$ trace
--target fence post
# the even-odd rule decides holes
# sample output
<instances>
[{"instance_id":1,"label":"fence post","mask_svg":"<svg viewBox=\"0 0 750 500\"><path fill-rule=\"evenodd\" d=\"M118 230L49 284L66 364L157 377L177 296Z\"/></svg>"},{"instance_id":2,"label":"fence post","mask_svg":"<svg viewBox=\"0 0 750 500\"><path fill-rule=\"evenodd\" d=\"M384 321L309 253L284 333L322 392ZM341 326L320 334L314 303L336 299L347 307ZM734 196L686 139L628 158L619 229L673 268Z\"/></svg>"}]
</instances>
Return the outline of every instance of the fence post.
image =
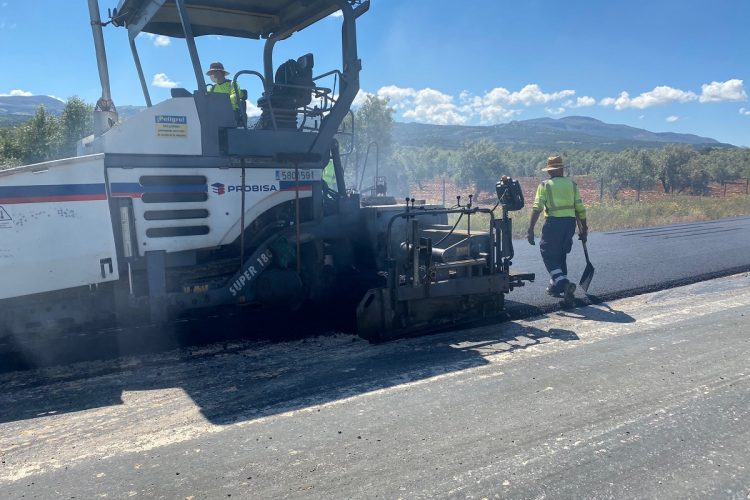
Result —
<instances>
[{"instance_id":1,"label":"fence post","mask_svg":"<svg viewBox=\"0 0 750 500\"><path fill-rule=\"evenodd\" d=\"M603 199L604 189L604 177L601 177L600 180L600 194L599 199L600 203Z\"/></svg>"},{"instance_id":2,"label":"fence post","mask_svg":"<svg viewBox=\"0 0 750 500\"><path fill-rule=\"evenodd\" d=\"M723 182L723 196L726 197L727 195L727 183L725 182Z\"/></svg>"},{"instance_id":3,"label":"fence post","mask_svg":"<svg viewBox=\"0 0 750 500\"><path fill-rule=\"evenodd\" d=\"M442 203L443 207L445 207L446 201L446 180L444 176L442 179Z\"/></svg>"},{"instance_id":4,"label":"fence post","mask_svg":"<svg viewBox=\"0 0 750 500\"><path fill-rule=\"evenodd\" d=\"M750 194L750 177L746 178L746 191L745 195Z\"/></svg>"}]
</instances>

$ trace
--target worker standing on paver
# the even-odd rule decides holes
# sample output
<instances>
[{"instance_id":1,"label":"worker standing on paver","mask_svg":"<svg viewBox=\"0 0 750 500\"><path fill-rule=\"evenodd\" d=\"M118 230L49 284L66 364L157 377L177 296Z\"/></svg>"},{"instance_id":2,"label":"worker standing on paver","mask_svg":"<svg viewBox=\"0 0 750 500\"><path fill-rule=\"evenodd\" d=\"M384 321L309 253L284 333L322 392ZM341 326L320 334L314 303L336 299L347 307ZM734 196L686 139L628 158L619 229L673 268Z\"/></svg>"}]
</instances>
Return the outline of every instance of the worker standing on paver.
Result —
<instances>
[{"instance_id":1,"label":"worker standing on paver","mask_svg":"<svg viewBox=\"0 0 750 500\"><path fill-rule=\"evenodd\" d=\"M230 101L235 112L239 111L239 106L237 94L240 92L239 87L231 81L227 80L226 76L230 74L228 73L221 62L215 62L210 65L209 71L205 74L210 77L212 82L208 89L208 92L213 93L225 93L230 95Z\"/></svg>"},{"instance_id":2,"label":"worker standing on paver","mask_svg":"<svg viewBox=\"0 0 750 500\"><path fill-rule=\"evenodd\" d=\"M566 305L573 305L576 286L568 280L566 257L572 248L572 239L575 233L576 223L578 221L580 238L585 242L588 230L586 213L577 184L564 176L564 168L562 157L553 155L547 159L545 170L551 178L538 185L527 235L530 244L534 245L534 228L543 210L546 219L542 229L540 249L545 266L550 274L550 284L547 288L547 293L556 297L563 297Z\"/></svg>"},{"instance_id":3,"label":"worker standing on paver","mask_svg":"<svg viewBox=\"0 0 750 500\"><path fill-rule=\"evenodd\" d=\"M335 171L333 160L329 160L328 164L323 168L322 175L322 179L330 190L337 191L337 187Z\"/></svg>"}]
</instances>

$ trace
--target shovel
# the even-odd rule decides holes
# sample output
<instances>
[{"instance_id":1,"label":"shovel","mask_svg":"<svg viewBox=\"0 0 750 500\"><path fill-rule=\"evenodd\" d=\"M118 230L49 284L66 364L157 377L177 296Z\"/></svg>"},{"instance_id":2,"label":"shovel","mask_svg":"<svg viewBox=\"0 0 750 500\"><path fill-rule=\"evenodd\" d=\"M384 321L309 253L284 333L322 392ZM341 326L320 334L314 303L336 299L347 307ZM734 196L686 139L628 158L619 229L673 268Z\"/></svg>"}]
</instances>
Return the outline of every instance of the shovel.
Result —
<instances>
[{"instance_id":1,"label":"shovel","mask_svg":"<svg viewBox=\"0 0 750 500\"><path fill-rule=\"evenodd\" d=\"M586 263L587 264L580 280L579 284L584 291L588 292L589 287L593 278L595 270L589 259L587 248L586 241L582 240L582 242Z\"/></svg>"}]
</instances>

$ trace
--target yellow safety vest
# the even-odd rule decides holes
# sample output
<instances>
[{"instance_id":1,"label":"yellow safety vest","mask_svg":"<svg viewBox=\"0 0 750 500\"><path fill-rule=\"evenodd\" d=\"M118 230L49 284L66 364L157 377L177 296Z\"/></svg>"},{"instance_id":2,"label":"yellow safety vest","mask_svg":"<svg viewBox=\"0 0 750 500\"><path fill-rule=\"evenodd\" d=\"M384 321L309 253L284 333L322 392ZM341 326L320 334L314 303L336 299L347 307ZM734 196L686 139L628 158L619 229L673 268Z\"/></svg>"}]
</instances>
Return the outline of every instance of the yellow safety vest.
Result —
<instances>
[{"instance_id":1,"label":"yellow safety vest","mask_svg":"<svg viewBox=\"0 0 750 500\"><path fill-rule=\"evenodd\" d=\"M236 94L240 92L239 84L237 87L237 93L231 81L228 80L220 84L214 84L209 88L209 92L214 93L225 93L230 94L230 100L233 108L236 112L239 108L237 100L237 96Z\"/></svg>"},{"instance_id":2,"label":"yellow safety vest","mask_svg":"<svg viewBox=\"0 0 750 500\"><path fill-rule=\"evenodd\" d=\"M331 190L337 191L337 185L334 165L331 159L324 168L322 172L322 178Z\"/></svg>"},{"instance_id":3,"label":"yellow safety vest","mask_svg":"<svg viewBox=\"0 0 750 500\"><path fill-rule=\"evenodd\" d=\"M558 176L545 181L538 186L533 206L533 211L544 211L546 217L577 217L582 220L586 219L586 211L582 201L578 187L576 183L566 177Z\"/></svg>"}]
</instances>

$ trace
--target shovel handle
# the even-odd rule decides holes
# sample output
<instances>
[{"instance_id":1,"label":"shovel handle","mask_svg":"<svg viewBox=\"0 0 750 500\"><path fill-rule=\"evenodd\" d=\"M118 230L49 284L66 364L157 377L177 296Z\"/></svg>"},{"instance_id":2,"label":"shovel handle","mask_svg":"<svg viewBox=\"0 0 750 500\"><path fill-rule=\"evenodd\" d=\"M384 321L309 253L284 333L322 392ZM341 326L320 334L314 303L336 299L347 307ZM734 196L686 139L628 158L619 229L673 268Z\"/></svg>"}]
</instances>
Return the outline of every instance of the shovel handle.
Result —
<instances>
[{"instance_id":1,"label":"shovel handle","mask_svg":"<svg viewBox=\"0 0 750 500\"><path fill-rule=\"evenodd\" d=\"M588 254L586 241L583 241L582 239L582 244L584 252L585 257L587 264L590 264L589 256Z\"/></svg>"}]
</instances>

